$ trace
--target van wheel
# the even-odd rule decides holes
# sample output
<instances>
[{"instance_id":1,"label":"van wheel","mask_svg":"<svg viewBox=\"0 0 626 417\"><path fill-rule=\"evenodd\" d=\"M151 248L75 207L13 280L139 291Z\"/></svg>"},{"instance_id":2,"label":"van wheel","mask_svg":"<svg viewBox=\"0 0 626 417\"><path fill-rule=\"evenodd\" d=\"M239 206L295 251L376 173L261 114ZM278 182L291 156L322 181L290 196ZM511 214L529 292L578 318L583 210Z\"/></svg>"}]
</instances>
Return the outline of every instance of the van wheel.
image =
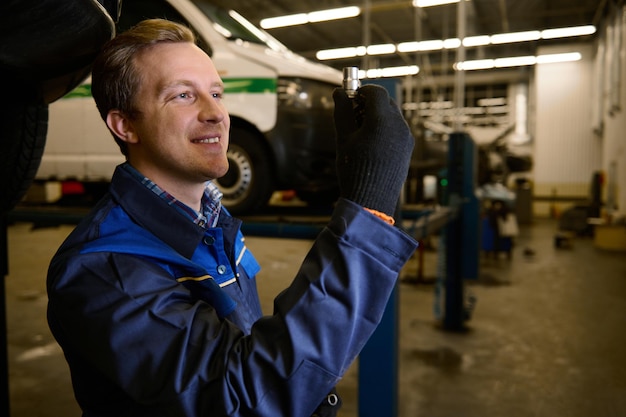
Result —
<instances>
[{"instance_id":1,"label":"van wheel","mask_svg":"<svg viewBox=\"0 0 626 417\"><path fill-rule=\"evenodd\" d=\"M227 154L229 162L229 170L224 176L215 181L217 185L224 195L222 202L229 211L234 214L239 214L252 211L266 205L273 192L273 179L270 160L259 137L244 129L237 127L231 127L230 142Z\"/></svg>"},{"instance_id":2,"label":"van wheel","mask_svg":"<svg viewBox=\"0 0 626 417\"><path fill-rule=\"evenodd\" d=\"M0 211L4 212L12 209L16 203L20 201L30 186L40 164L45 145L48 122L48 106L44 104L11 103L9 107L0 113Z\"/></svg>"}]
</instances>

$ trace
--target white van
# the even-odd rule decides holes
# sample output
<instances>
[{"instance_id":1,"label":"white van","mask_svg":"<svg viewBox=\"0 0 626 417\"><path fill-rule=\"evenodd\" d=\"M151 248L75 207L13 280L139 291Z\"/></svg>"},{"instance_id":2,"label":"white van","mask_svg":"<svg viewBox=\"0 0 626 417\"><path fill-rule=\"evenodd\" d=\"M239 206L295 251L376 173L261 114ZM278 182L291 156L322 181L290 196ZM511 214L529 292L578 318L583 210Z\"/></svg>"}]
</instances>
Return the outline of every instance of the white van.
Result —
<instances>
[{"instance_id":1,"label":"white van","mask_svg":"<svg viewBox=\"0 0 626 417\"><path fill-rule=\"evenodd\" d=\"M186 24L196 32L200 45L212 58L225 84L225 103L232 119L229 152L230 168L226 176L216 181L224 194L224 204L234 213L246 212L265 204L275 190L294 190L301 199L308 202L326 203L334 200L338 194L334 165L335 148L332 115L333 107L332 90L341 84L341 71L309 61L295 54L267 33L257 28L234 11L217 8L208 0L124 0L117 30L121 32L141 20L154 17L166 18ZM36 177L37 181L59 181L74 180L86 185L108 183L115 166L123 161L120 151L99 115L90 93L90 85L88 81L50 106L48 135L44 154Z\"/></svg>"}]
</instances>

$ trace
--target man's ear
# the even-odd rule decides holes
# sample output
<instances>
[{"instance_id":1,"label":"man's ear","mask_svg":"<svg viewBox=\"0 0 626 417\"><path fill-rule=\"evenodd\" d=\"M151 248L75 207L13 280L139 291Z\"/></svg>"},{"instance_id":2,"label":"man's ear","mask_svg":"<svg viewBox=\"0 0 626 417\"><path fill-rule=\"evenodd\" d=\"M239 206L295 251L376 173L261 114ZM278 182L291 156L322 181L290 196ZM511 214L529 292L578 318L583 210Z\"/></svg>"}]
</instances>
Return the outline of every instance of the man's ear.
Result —
<instances>
[{"instance_id":1,"label":"man's ear","mask_svg":"<svg viewBox=\"0 0 626 417\"><path fill-rule=\"evenodd\" d=\"M110 130L119 138L125 142L130 143L137 143L138 139L132 123L128 118L128 117L118 110L110 110L107 116L106 123Z\"/></svg>"}]
</instances>

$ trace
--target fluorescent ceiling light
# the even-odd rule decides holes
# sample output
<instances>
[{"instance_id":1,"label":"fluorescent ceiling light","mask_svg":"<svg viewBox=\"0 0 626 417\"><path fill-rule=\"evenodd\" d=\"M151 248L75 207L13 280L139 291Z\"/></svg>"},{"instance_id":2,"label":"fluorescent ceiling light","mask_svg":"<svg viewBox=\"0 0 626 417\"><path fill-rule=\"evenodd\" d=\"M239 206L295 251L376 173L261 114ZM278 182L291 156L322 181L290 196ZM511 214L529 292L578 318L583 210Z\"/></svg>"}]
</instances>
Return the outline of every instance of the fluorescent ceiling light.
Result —
<instances>
[{"instance_id":1,"label":"fluorescent ceiling light","mask_svg":"<svg viewBox=\"0 0 626 417\"><path fill-rule=\"evenodd\" d=\"M359 15L361 11L359 7L354 6L323 10L319 11L267 18L260 21L260 26L264 29L271 29L281 27L311 23L355 17Z\"/></svg>"},{"instance_id":2,"label":"fluorescent ceiling light","mask_svg":"<svg viewBox=\"0 0 626 417\"><path fill-rule=\"evenodd\" d=\"M410 52L427 51L440 50L444 48L444 40L426 40L428 41L414 42L406 42L398 44L397 48L398 52Z\"/></svg>"},{"instance_id":3,"label":"fluorescent ceiling light","mask_svg":"<svg viewBox=\"0 0 626 417\"><path fill-rule=\"evenodd\" d=\"M377 45L371 45L366 48L366 51L368 55L373 55L390 54L395 53L397 47L393 44L379 44Z\"/></svg>"},{"instance_id":4,"label":"fluorescent ceiling light","mask_svg":"<svg viewBox=\"0 0 626 417\"><path fill-rule=\"evenodd\" d=\"M389 67L382 69L382 77L394 77L399 76L416 75L419 71L419 67L416 65L409 66Z\"/></svg>"},{"instance_id":5,"label":"fluorescent ceiling light","mask_svg":"<svg viewBox=\"0 0 626 417\"><path fill-rule=\"evenodd\" d=\"M464 70L466 71L471 70L490 69L495 67L495 63L493 59L485 59L481 60L473 60L456 63L452 66L458 70Z\"/></svg>"},{"instance_id":6,"label":"fluorescent ceiling light","mask_svg":"<svg viewBox=\"0 0 626 417\"><path fill-rule=\"evenodd\" d=\"M429 40L425 41L422 41L418 43L418 51L425 51L438 50L443 49L444 45L444 44L443 40Z\"/></svg>"},{"instance_id":7,"label":"fluorescent ceiling light","mask_svg":"<svg viewBox=\"0 0 626 417\"><path fill-rule=\"evenodd\" d=\"M546 29L541 32L541 39L552 39L557 38L579 36L590 35L596 32L596 28L592 25L587 25L585 26L569 27L553 29Z\"/></svg>"},{"instance_id":8,"label":"fluorescent ceiling light","mask_svg":"<svg viewBox=\"0 0 626 417\"><path fill-rule=\"evenodd\" d=\"M451 38L443 41L443 47L446 49L453 49L457 48L461 46L461 42L460 39L456 38Z\"/></svg>"},{"instance_id":9,"label":"fluorescent ceiling light","mask_svg":"<svg viewBox=\"0 0 626 417\"><path fill-rule=\"evenodd\" d=\"M478 36L473 36L464 38L462 44L467 47L484 46L490 44L492 38L488 35L480 35Z\"/></svg>"},{"instance_id":10,"label":"fluorescent ceiling light","mask_svg":"<svg viewBox=\"0 0 626 417\"><path fill-rule=\"evenodd\" d=\"M492 44L498 44L519 42L539 40L541 37L541 31L526 31L524 32L519 32L505 33L493 35L490 38Z\"/></svg>"},{"instance_id":11,"label":"fluorescent ceiling light","mask_svg":"<svg viewBox=\"0 0 626 417\"><path fill-rule=\"evenodd\" d=\"M360 14L360 8L356 6L346 7L312 12L308 13L308 19L311 23L324 21L341 19L355 17Z\"/></svg>"},{"instance_id":12,"label":"fluorescent ceiling light","mask_svg":"<svg viewBox=\"0 0 626 417\"><path fill-rule=\"evenodd\" d=\"M308 23L308 18L306 13L302 13L298 14L288 15L264 19L260 21L260 26L265 29L269 29L288 26L299 25Z\"/></svg>"},{"instance_id":13,"label":"fluorescent ceiling light","mask_svg":"<svg viewBox=\"0 0 626 417\"><path fill-rule=\"evenodd\" d=\"M496 68L501 68L519 66L525 66L539 64L555 63L576 61L582 58L581 54L577 52L568 53L550 54L535 56L530 56L510 57L494 59L478 60L474 60L456 63L453 66L455 70L478 70Z\"/></svg>"},{"instance_id":14,"label":"fluorescent ceiling light","mask_svg":"<svg viewBox=\"0 0 626 417\"><path fill-rule=\"evenodd\" d=\"M537 64L543 64L565 62L569 62L581 60L582 56L579 52L573 52L571 53L567 53L551 54L541 55L537 56Z\"/></svg>"},{"instance_id":15,"label":"fluorescent ceiling light","mask_svg":"<svg viewBox=\"0 0 626 417\"><path fill-rule=\"evenodd\" d=\"M419 67L415 65L407 66L391 67L375 69L370 69L366 71L359 71L359 78L369 78L396 77L412 75L416 75L419 71Z\"/></svg>"},{"instance_id":16,"label":"fluorescent ceiling light","mask_svg":"<svg viewBox=\"0 0 626 417\"><path fill-rule=\"evenodd\" d=\"M316 58L319 60L326 60L335 59L350 58L358 56L363 56L367 54L367 49L363 45L358 47L351 47L332 49L325 50L321 50L316 53Z\"/></svg>"},{"instance_id":17,"label":"fluorescent ceiling light","mask_svg":"<svg viewBox=\"0 0 626 417\"><path fill-rule=\"evenodd\" d=\"M536 62L536 56L521 56L517 57L496 58L494 63L496 68L512 67L519 66L523 66L534 65Z\"/></svg>"},{"instance_id":18,"label":"fluorescent ceiling light","mask_svg":"<svg viewBox=\"0 0 626 417\"><path fill-rule=\"evenodd\" d=\"M461 41L457 38L450 38L452 39L440 40L430 40L418 42L416 41L399 43L397 46L397 51L407 53L407 52L430 51L445 49L452 49L460 47Z\"/></svg>"},{"instance_id":19,"label":"fluorescent ceiling light","mask_svg":"<svg viewBox=\"0 0 626 417\"><path fill-rule=\"evenodd\" d=\"M462 42L455 38L440 40L410 41L397 44L394 50L391 44L387 44L383 47L380 45L371 46L370 49L363 46L355 47L364 52L358 54L361 56L368 54L376 55L385 54L390 54L395 52L406 53L432 51L457 48L462 44L467 47L479 46L517 42L534 41L542 38L547 39L563 37L583 36L595 33L596 29L593 25L567 28L553 29L549 29L542 31L530 31L489 35L472 36L464 38ZM319 60L338 59L352 57L356 55L345 55L345 51L351 48L338 48L336 57L332 49L319 51L317 54Z\"/></svg>"},{"instance_id":20,"label":"fluorescent ceiling light","mask_svg":"<svg viewBox=\"0 0 626 417\"><path fill-rule=\"evenodd\" d=\"M419 42L415 41L410 41L412 42L407 42L399 43L397 46L397 51L400 52L404 53L409 52L415 52L419 50Z\"/></svg>"},{"instance_id":21,"label":"fluorescent ceiling light","mask_svg":"<svg viewBox=\"0 0 626 417\"><path fill-rule=\"evenodd\" d=\"M457 3L461 0L413 0L412 4L413 4L414 7L427 7L443 5L448 4Z\"/></svg>"}]
</instances>

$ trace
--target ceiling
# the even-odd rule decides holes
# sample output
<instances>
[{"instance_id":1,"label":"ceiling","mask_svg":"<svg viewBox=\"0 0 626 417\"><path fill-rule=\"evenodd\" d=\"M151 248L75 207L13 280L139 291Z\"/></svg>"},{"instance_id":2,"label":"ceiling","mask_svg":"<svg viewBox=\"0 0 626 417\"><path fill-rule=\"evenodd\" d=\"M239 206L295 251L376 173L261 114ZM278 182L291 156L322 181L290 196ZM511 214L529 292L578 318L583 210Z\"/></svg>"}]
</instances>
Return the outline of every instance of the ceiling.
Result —
<instances>
[{"instance_id":1,"label":"ceiling","mask_svg":"<svg viewBox=\"0 0 626 417\"><path fill-rule=\"evenodd\" d=\"M212 2L225 8L235 9L253 23L258 25L263 18L349 6L361 6L362 12L360 17L267 30L275 37L292 50L308 58L315 59L315 54L318 50L360 45L404 42L408 41L455 38L457 31L457 5L453 4L419 9L413 7L409 0L214 0ZM466 3L466 36L483 35L593 24L597 26L612 4L623 2L623 0L471 0ZM329 65L339 68L352 65L370 68L390 66L416 64L423 68L427 67L432 74L441 75L451 71L451 65L455 58L455 50L443 50L426 54L420 53L383 55L360 58L324 61ZM474 48L466 48L467 59L493 58L534 54L538 45L554 41L543 41ZM365 6L368 2L370 13L365 13ZM591 40L591 34L582 40ZM369 18L369 25L364 24Z\"/></svg>"}]
</instances>

